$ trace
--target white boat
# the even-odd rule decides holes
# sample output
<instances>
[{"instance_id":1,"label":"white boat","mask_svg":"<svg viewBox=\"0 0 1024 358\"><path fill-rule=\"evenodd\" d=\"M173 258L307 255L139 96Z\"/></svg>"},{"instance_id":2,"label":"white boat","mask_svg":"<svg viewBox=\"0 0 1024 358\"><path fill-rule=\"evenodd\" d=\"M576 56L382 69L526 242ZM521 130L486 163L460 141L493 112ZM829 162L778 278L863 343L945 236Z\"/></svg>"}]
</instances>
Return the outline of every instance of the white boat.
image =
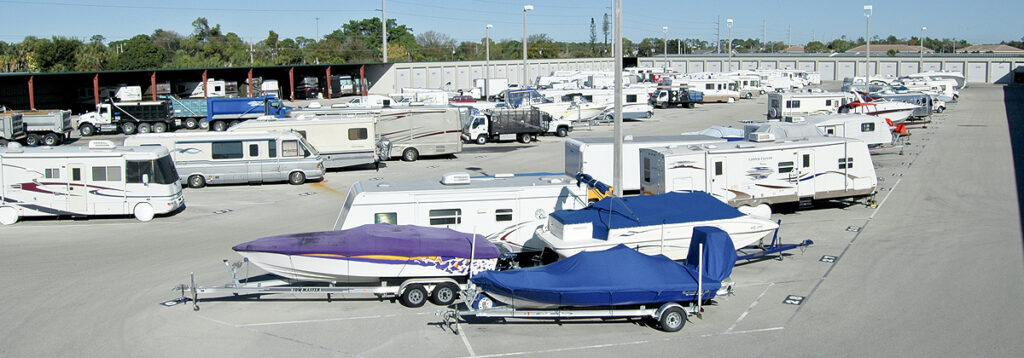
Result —
<instances>
[{"instance_id":1,"label":"white boat","mask_svg":"<svg viewBox=\"0 0 1024 358\"><path fill-rule=\"evenodd\" d=\"M608 197L583 209L554 211L549 217L547 227L538 230L537 236L552 250L562 257L568 257L580 252L604 250L622 244L648 255L662 254L674 260L686 259L694 227L701 226L716 227L728 233L737 249L756 243L777 228L778 224L768 219L747 215L704 192L681 193L674 192L665 194L620 198Z\"/></svg>"},{"instance_id":2,"label":"white boat","mask_svg":"<svg viewBox=\"0 0 1024 358\"><path fill-rule=\"evenodd\" d=\"M966 82L965 78L962 74L958 72L946 71L932 71L928 72L924 72L915 74L910 74L906 77L917 78L947 79L956 81L956 85L958 89L962 89L966 87Z\"/></svg>"},{"instance_id":3,"label":"white boat","mask_svg":"<svg viewBox=\"0 0 1024 358\"><path fill-rule=\"evenodd\" d=\"M839 113L852 113L870 115L885 118L898 123L906 120L920 107L916 105L902 102L885 100L866 101L859 93L854 93L858 100L844 105L839 109Z\"/></svg>"}]
</instances>

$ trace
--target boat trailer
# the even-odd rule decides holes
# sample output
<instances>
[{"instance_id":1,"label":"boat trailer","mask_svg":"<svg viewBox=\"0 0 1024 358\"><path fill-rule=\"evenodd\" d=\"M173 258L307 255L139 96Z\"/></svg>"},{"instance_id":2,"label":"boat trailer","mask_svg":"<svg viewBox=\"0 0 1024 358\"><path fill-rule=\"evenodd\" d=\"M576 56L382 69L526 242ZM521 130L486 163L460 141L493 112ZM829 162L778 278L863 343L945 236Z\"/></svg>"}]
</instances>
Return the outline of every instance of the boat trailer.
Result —
<instances>
[{"instance_id":1,"label":"boat trailer","mask_svg":"<svg viewBox=\"0 0 1024 358\"><path fill-rule=\"evenodd\" d=\"M737 260L745 260L749 261L766 257L773 254L778 254L777 259L782 260L784 256L782 253L789 250L800 249L802 253L809 246L814 244L813 240L808 239L796 244L783 244L781 239L778 234L781 227L781 219L777 221L778 227L774 232L770 243L765 245L763 240L758 244L745 247L738 250L739 254ZM745 253L751 250L755 250L757 252Z\"/></svg>"}]
</instances>

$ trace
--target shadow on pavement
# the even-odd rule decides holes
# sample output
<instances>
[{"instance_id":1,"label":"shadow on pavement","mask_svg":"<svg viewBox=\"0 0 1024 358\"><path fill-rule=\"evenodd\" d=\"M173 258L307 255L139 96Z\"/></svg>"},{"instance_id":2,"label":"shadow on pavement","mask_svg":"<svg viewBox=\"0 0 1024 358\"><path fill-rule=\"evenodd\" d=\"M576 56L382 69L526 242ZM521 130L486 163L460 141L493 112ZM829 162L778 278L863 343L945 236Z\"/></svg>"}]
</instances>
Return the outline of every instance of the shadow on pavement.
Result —
<instances>
[{"instance_id":1,"label":"shadow on pavement","mask_svg":"<svg viewBox=\"0 0 1024 358\"><path fill-rule=\"evenodd\" d=\"M1008 85L1004 87L1004 100L1012 149L1017 191L1018 205L1021 223L1024 228L1024 204L1021 200L1024 196L1024 86L1016 85Z\"/></svg>"}]
</instances>

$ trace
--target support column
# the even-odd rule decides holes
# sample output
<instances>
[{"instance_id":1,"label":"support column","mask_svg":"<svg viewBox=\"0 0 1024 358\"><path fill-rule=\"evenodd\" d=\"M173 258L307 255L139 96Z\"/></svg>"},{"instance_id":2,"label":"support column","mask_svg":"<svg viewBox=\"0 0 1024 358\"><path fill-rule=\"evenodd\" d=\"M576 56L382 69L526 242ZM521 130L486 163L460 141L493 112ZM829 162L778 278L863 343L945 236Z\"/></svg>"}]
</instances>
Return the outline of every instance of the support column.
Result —
<instances>
[{"instance_id":1,"label":"support column","mask_svg":"<svg viewBox=\"0 0 1024 358\"><path fill-rule=\"evenodd\" d=\"M29 109L31 110L35 110L34 97L34 76L30 76L27 85L28 83L29 105Z\"/></svg>"},{"instance_id":2,"label":"support column","mask_svg":"<svg viewBox=\"0 0 1024 358\"><path fill-rule=\"evenodd\" d=\"M100 102L99 94L98 73L94 75L93 80L94 100L94 104L99 104Z\"/></svg>"},{"instance_id":3,"label":"support column","mask_svg":"<svg viewBox=\"0 0 1024 358\"><path fill-rule=\"evenodd\" d=\"M360 70L360 81L361 95L366 97L367 93L367 92L365 84L365 65L361 65Z\"/></svg>"},{"instance_id":4,"label":"support column","mask_svg":"<svg viewBox=\"0 0 1024 358\"><path fill-rule=\"evenodd\" d=\"M327 99L331 99L332 97L331 75L331 66L328 65L326 68L326 89Z\"/></svg>"},{"instance_id":5,"label":"support column","mask_svg":"<svg viewBox=\"0 0 1024 358\"><path fill-rule=\"evenodd\" d=\"M156 80L156 72L154 71L155 72L151 72L150 81L151 83L151 87L153 91L152 93L152 97L151 97L153 101L157 101L157 92L158 92Z\"/></svg>"},{"instance_id":6,"label":"support column","mask_svg":"<svg viewBox=\"0 0 1024 358\"><path fill-rule=\"evenodd\" d=\"M290 67L288 72L289 78L290 97L291 101L295 102L295 94L294 73L294 67Z\"/></svg>"},{"instance_id":7,"label":"support column","mask_svg":"<svg viewBox=\"0 0 1024 358\"><path fill-rule=\"evenodd\" d=\"M208 76L207 70L204 70L202 74L202 81L203 95L204 99L208 98L207 81L207 74Z\"/></svg>"},{"instance_id":8,"label":"support column","mask_svg":"<svg viewBox=\"0 0 1024 358\"><path fill-rule=\"evenodd\" d=\"M251 69L248 72L248 76L249 94L248 92L249 97L254 97L254 93L253 74L253 69L249 68Z\"/></svg>"}]
</instances>

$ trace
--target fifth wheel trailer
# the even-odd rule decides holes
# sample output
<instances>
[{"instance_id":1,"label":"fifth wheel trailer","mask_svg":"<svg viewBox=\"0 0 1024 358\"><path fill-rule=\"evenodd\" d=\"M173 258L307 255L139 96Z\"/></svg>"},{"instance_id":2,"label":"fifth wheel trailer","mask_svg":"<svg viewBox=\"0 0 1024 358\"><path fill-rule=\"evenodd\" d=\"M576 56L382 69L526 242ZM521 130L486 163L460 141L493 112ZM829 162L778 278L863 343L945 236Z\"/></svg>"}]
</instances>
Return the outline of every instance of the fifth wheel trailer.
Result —
<instances>
[{"instance_id":1,"label":"fifth wheel trailer","mask_svg":"<svg viewBox=\"0 0 1024 358\"><path fill-rule=\"evenodd\" d=\"M377 139L376 122L374 116L350 116L329 115L298 119L293 118L281 119L263 118L244 122L229 128L227 132L282 131L294 131L302 136L319 151L324 160L324 167L329 168L341 168L374 163L388 158L380 158L380 151L383 146Z\"/></svg>"},{"instance_id":2,"label":"fifth wheel trailer","mask_svg":"<svg viewBox=\"0 0 1024 358\"><path fill-rule=\"evenodd\" d=\"M579 173L589 174L595 179L613 186L613 137L591 137L589 138L573 138L565 140L565 175L574 176ZM641 190L639 153L641 148L647 148L661 146L681 146L725 142L725 139L702 135L680 135L678 136L625 136L623 143L623 150L621 159L623 171L623 191L634 191Z\"/></svg>"}]
</instances>

